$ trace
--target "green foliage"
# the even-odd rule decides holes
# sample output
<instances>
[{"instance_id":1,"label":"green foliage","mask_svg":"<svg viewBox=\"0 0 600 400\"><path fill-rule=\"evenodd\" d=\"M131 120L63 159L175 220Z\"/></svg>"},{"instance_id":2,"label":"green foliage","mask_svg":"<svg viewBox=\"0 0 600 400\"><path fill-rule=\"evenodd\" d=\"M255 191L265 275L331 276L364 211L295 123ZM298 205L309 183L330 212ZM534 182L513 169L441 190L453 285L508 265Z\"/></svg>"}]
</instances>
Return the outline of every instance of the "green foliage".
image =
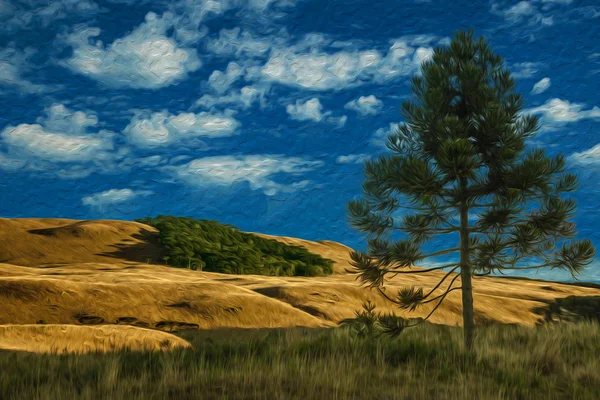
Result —
<instances>
[{"instance_id":1,"label":"green foliage","mask_svg":"<svg viewBox=\"0 0 600 400\"><path fill-rule=\"evenodd\" d=\"M411 267L443 255L457 261L436 269L459 268L459 274L448 284L426 293L421 289L407 289L387 298L403 308L414 310L420 305L435 300L440 304L449 291L463 290L464 327L471 341L474 321L473 314L471 277L509 269L559 268L569 272L575 277L595 259L595 249L590 240L575 240L576 229L572 221L577 204L565 196L577 188L577 176L566 172L564 155L549 156L541 149L529 149L527 141L537 133L539 117L523 114L524 100L515 90L515 81L499 56L491 50L484 38L475 38L473 32L457 32L449 46L436 47L432 58L421 65L421 74L412 79L413 98L403 103L401 110L404 121L388 139L389 154L364 163L363 198L351 201L348 207L350 223L369 238L367 252L354 253L352 263L363 284L380 290L384 288L386 276L415 272ZM440 235L458 238L458 244L433 253L423 252L423 245ZM457 276L461 285L452 288Z\"/></svg>"},{"instance_id":2,"label":"green foliage","mask_svg":"<svg viewBox=\"0 0 600 400\"><path fill-rule=\"evenodd\" d=\"M155 218L143 218L136 221L158 228L160 235L160 242L166 254L163 260L169 265L205 271L238 274L255 274L285 276L315 276L333 273L333 262L310 252L302 247L289 245L240 231L235 227L214 221L168 216L159 216Z\"/></svg>"},{"instance_id":3,"label":"green foliage","mask_svg":"<svg viewBox=\"0 0 600 400\"><path fill-rule=\"evenodd\" d=\"M393 338L398 337L408 326L414 326L414 323L411 325L409 320L396 316L390 313L384 314L375 311L376 306L370 300L362 304L363 311L355 311L355 318L343 319L342 324L348 326L355 337L362 338L368 338L373 339L384 335Z\"/></svg>"}]
</instances>

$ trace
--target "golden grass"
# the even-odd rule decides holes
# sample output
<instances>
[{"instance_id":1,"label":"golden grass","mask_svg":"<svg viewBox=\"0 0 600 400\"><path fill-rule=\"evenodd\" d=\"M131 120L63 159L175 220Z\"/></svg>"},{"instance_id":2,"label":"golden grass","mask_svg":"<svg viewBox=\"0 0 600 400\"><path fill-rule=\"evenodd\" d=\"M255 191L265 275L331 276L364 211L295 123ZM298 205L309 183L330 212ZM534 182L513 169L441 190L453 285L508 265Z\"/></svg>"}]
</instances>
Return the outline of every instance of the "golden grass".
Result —
<instances>
[{"instance_id":1,"label":"golden grass","mask_svg":"<svg viewBox=\"0 0 600 400\"><path fill-rule=\"evenodd\" d=\"M122 261L155 262L162 258L158 244L158 232L155 228L135 222L106 220L94 221L84 221L65 219L28 218L16 219L8 219L0 218L0 262L26 266L36 266L55 263L106 262L110 263Z\"/></svg>"},{"instance_id":2,"label":"golden grass","mask_svg":"<svg viewBox=\"0 0 600 400\"><path fill-rule=\"evenodd\" d=\"M335 261L336 274L325 277L278 277L247 275L231 275L193 271L139 262L147 256L155 262L159 259L156 230L143 224L121 221L79 221L59 219L0 219L0 285L0 324L106 324L129 325L172 331L188 329L244 328L329 327L337 325L343 319L352 317L366 299L374 302L380 311L391 311L407 317L424 317L434 304L426 305L412 313L397 310L391 303L375 292L359 287L353 276L342 272L349 267L349 248L333 242L312 242L293 238L271 237L277 240L306 247L311 251ZM533 326L543 320L542 310L556 299L571 296L600 296L598 289L540 281L487 277L474 278L475 311L477 323L497 322ZM430 322L448 325L461 325L461 300L459 292L452 292L433 316ZM394 291L403 286L434 287L443 273L431 273L398 277L390 281L388 291Z\"/></svg>"},{"instance_id":3,"label":"golden grass","mask_svg":"<svg viewBox=\"0 0 600 400\"><path fill-rule=\"evenodd\" d=\"M178 348L187 348L191 345L185 340L177 336L159 331L128 326L113 326L109 325L99 326L53 325L0 325L0 350L24 351L35 353L47 353L52 354L75 353L79 354L125 350L138 351L172 350Z\"/></svg>"}]
</instances>

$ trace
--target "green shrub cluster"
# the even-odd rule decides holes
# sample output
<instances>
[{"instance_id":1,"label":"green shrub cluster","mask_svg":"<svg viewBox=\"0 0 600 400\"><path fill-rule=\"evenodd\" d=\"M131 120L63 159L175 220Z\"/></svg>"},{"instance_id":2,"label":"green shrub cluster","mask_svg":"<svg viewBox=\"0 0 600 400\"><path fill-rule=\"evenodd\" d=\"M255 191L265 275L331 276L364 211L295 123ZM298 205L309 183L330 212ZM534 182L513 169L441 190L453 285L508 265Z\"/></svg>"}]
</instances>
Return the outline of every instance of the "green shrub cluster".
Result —
<instances>
[{"instance_id":1,"label":"green shrub cluster","mask_svg":"<svg viewBox=\"0 0 600 400\"><path fill-rule=\"evenodd\" d=\"M155 227L160 231L160 242L165 252L164 262L169 265L206 271L236 274L254 274L284 276L315 276L333 273L333 262L310 252L302 247L288 245L240 231L235 227L214 221L172 216L159 216L155 218L147 217L136 221Z\"/></svg>"}]
</instances>

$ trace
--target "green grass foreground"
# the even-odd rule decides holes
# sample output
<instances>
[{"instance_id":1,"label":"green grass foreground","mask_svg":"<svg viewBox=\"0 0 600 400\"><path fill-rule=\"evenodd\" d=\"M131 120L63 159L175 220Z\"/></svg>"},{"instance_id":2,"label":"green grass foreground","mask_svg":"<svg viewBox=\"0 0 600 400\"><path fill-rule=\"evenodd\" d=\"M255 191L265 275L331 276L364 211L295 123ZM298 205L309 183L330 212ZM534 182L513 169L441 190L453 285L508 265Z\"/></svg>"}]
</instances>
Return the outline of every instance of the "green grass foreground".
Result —
<instances>
[{"instance_id":1,"label":"green grass foreground","mask_svg":"<svg viewBox=\"0 0 600 400\"><path fill-rule=\"evenodd\" d=\"M475 357L466 355L462 348L462 331L458 328L426 325L411 329L394 341L354 339L347 329L315 330L298 329L278 330L187 332L181 335L192 342L194 349L163 353L125 352L110 354L70 355L56 356L9 352L0 352L0 399L339 399L600 399L600 325L596 323L578 323L530 328L511 326L489 326L478 329Z\"/></svg>"}]
</instances>

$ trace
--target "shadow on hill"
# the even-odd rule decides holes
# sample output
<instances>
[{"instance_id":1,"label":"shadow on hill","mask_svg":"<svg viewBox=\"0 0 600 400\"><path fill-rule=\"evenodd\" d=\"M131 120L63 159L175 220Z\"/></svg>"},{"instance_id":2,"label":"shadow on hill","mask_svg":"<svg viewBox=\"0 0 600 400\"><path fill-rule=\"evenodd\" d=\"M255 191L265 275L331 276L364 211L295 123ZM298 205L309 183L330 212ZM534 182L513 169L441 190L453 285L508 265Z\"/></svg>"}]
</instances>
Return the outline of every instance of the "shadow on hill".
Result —
<instances>
[{"instance_id":1,"label":"shadow on hill","mask_svg":"<svg viewBox=\"0 0 600 400\"><path fill-rule=\"evenodd\" d=\"M37 235L46 236L56 236L56 229L54 228L45 228L43 229L32 229L27 231L28 233Z\"/></svg>"},{"instance_id":2,"label":"shadow on hill","mask_svg":"<svg viewBox=\"0 0 600 400\"><path fill-rule=\"evenodd\" d=\"M138 262L149 263L161 263L164 253L160 245L159 234L146 229L142 229L137 233L133 234L117 243L108 246L114 248L114 251L105 252L97 254L101 256Z\"/></svg>"},{"instance_id":3,"label":"shadow on hill","mask_svg":"<svg viewBox=\"0 0 600 400\"><path fill-rule=\"evenodd\" d=\"M543 316L545 323L554 322L567 322L590 321L595 321L600 322L600 296L571 296L564 298L560 298L549 301L547 306L532 310L536 313Z\"/></svg>"}]
</instances>

